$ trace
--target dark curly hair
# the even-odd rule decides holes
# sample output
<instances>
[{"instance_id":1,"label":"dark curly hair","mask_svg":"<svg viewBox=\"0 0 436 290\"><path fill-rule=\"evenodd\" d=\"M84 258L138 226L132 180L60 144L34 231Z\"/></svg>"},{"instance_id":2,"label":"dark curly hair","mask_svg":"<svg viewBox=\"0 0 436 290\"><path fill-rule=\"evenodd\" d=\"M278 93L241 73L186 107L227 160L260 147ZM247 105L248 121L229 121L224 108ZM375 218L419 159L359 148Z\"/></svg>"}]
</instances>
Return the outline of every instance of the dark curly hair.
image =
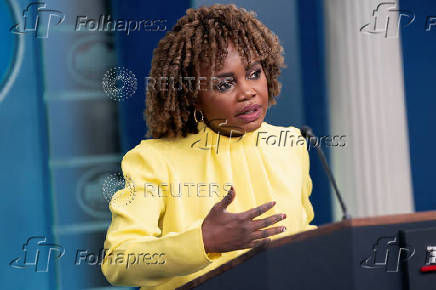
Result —
<instances>
[{"instance_id":1,"label":"dark curly hair","mask_svg":"<svg viewBox=\"0 0 436 290\"><path fill-rule=\"evenodd\" d=\"M159 41L158 46L154 49L150 75L150 79L157 79L164 77L179 79L185 77L200 77L200 64L209 64L212 74L221 69L225 58L228 41L232 43L245 63L250 63L256 58L260 61L267 78L269 106L276 104L275 97L279 95L281 88L281 84L277 79L280 73L280 68L284 67L283 48L280 44L278 37L256 18L256 13L242 8L238 8L233 4L228 5L216 4L209 7L191 8L186 11L186 15L180 18L172 29ZM144 115L148 128L146 136L156 138L181 136L186 137L188 133L198 133L197 126L193 115L198 95L198 88L189 87L182 82L179 89L158 90L147 88L146 97L146 107Z\"/></svg>"}]
</instances>

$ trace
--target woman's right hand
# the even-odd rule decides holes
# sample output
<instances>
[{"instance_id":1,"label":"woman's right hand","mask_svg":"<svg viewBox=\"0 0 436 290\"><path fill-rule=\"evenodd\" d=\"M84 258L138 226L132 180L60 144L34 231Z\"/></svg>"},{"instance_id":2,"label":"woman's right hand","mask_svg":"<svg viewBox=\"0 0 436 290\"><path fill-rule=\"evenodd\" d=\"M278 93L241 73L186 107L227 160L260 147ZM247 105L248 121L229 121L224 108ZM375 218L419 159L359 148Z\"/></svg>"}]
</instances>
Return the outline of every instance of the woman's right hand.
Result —
<instances>
[{"instance_id":1,"label":"woman's right hand","mask_svg":"<svg viewBox=\"0 0 436 290\"><path fill-rule=\"evenodd\" d=\"M241 213L230 213L225 210L234 199L235 193L233 186L226 196L212 208L204 220L202 226L203 241L206 253L220 253L243 249L252 248L258 245L271 242L268 237L282 233L286 228L282 226L273 227L261 230L286 218L285 214L278 214L262 219L252 220L271 209L275 204L275 202L268 202L257 207Z\"/></svg>"}]
</instances>

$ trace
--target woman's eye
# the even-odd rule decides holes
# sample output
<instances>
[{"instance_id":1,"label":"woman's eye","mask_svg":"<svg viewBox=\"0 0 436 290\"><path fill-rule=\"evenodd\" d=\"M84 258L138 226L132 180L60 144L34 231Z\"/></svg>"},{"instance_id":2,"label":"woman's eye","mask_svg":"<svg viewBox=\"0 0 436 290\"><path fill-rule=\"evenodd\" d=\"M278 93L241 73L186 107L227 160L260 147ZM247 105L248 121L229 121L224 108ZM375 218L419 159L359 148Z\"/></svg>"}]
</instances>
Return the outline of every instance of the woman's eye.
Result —
<instances>
[{"instance_id":1,"label":"woman's eye","mask_svg":"<svg viewBox=\"0 0 436 290\"><path fill-rule=\"evenodd\" d=\"M259 69L255 71L250 75L250 79L258 79L260 77L261 73L261 69Z\"/></svg>"},{"instance_id":2,"label":"woman's eye","mask_svg":"<svg viewBox=\"0 0 436 290\"><path fill-rule=\"evenodd\" d=\"M220 92L224 92L228 90L232 87L232 83L228 81L224 82L222 82L216 85L216 89Z\"/></svg>"}]
</instances>

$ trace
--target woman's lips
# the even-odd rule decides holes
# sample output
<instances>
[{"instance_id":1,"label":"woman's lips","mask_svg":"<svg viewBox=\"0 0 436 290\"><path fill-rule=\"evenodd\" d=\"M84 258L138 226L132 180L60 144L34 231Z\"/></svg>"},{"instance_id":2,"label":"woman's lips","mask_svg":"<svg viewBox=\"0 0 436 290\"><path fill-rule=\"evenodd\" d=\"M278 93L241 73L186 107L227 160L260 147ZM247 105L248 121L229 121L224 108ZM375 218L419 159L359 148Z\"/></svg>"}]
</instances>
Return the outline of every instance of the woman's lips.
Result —
<instances>
[{"instance_id":1,"label":"woman's lips","mask_svg":"<svg viewBox=\"0 0 436 290\"><path fill-rule=\"evenodd\" d=\"M235 117L243 121L244 122L252 122L256 120L260 117L262 111L261 110L261 106L252 106L254 107L249 109L249 110L242 113L237 114Z\"/></svg>"}]
</instances>

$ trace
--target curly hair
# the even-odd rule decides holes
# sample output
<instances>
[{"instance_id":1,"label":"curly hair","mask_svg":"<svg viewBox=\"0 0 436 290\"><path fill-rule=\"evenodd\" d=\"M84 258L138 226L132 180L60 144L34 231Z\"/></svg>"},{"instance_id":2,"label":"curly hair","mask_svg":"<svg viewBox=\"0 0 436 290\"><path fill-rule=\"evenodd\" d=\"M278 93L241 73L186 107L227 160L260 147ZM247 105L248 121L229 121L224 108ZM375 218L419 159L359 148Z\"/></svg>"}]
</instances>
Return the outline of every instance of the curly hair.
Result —
<instances>
[{"instance_id":1,"label":"curly hair","mask_svg":"<svg viewBox=\"0 0 436 290\"><path fill-rule=\"evenodd\" d=\"M280 74L280 68L285 67L282 47L277 36L256 18L256 13L242 8L238 8L233 4L227 5L215 4L209 7L191 8L187 10L185 15L179 19L172 29L159 41L158 46L154 49L149 79L168 78L180 79L186 77L200 77L200 64L207 64L213 74L221 69L227 54L227 45L230 40L245 63L251 63L253 59L259 60L266 75L268 87L268 106L276 104L275 97L279 95L281 88L281 84L277 79ZM144 117L148 127L147 136L156 138L181 136L186 137L188 133L198 133L196 122L193 115L198 96L198 88L192 88L181 82L179 89L159 90L147 88L146 97L146 108L144 112Z\"/></svg>"}]
</instances>

